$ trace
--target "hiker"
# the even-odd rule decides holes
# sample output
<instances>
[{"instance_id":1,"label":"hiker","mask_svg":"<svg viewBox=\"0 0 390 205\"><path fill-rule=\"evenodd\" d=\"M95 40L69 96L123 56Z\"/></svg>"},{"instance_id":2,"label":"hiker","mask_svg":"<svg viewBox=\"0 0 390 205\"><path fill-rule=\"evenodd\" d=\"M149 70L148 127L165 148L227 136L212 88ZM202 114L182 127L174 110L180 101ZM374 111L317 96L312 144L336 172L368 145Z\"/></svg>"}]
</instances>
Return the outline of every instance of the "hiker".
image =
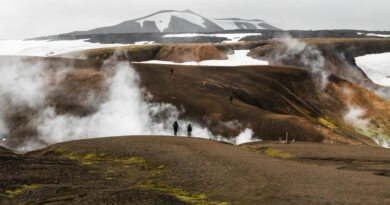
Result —
<instances>
[{"instance_id":1,"label":"hiker","mask_svg":"<svg viewBox=\"0 0 390 205\"><path fill-rule=\"evenodd\" d=\"M190 122L188 122L187 127L187 136L190 137L191 137L192 130L192 126Z\"/></svg>"},{"instance_id":2,"label":"hiker","mask_svg":"<svg viewBox=\"0 0 390 205\"><path fill-rule=\"evenodd\" d=\"M172 67L170 73L171 71L171 78L174 79L174 71Z\"/></svg>"},{"instance_id":3,"label":"hiker","mask_svg":"<svg viewBox=\"0 0 390 205\"><path fill-rule=\"evenodd\" d=\"M207 85L206 81L203 81L202 85L203 89L206 89L206 85Z\"/></svg>"},{"instance_id":4,"label":"hiker","mask_svg":"<svg viewBox=\"0 0 390 205\"><path fill-rule=\"evenodd\" d=\"M178 132L179 126L177 122L176 120L173 124L174 133L174 137L175 135L176 137Z\"/></svg>"},{"instance_id":5,"label":"hiker","mask_svg":"<svg viewBox=\"0 0 390 205\"><path fill-rule=\"evenodd\" d=\"M231 104L233 104L234 98L232 94L229 98L230 105Z\"/></svg>"}]
</instances>

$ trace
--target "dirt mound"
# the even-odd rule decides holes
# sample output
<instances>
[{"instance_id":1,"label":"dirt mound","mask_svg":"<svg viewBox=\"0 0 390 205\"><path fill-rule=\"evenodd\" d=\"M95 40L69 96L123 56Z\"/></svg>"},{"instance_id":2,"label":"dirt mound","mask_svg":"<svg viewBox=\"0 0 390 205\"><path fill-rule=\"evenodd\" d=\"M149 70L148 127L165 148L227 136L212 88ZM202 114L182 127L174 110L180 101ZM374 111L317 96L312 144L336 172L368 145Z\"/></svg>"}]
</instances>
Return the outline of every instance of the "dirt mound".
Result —
<instances>
[{"instance_id":1,"label":"dirt mound","mask_svg":"<svg viewBox=\"0 0 390 205\"><path fill-rule=\"evenodd\" d=\"M283 145L271 143L252 144L239 147L207 140L187 138L140 136L84 140L60 144L22 156L3 156L0 171L0 200L0 204L40 203L103 204L109 203L128 204L319 204L323 203L332 204L389 204L388 189L390 181L386 179L390 171L390 156L388 151L380 148L302 143Z\"/></svg>"},{"instance_id":2,"label":"dirt mound","mask_svg":"<svg viewBox=\"0 0 390 205\"><path fill-rule=\"evenodd\" d=\"M92 60L102 61L110 58L117 60L126 60L138 62L140 61L157 60L170 61L179 63L191 61L215 60L226 59L226 53L230 51L230 46L219 46L208 44L174 44L170 45L138 45L119 47L110 48L94 49L78 52L59 55L63 57L82 58L86 58ZM244 47L244 45L238 45L235 47ZM245 44L247 47L253 44Z\"/></svg>"},{"instance_id":3,"label":"dirt mound","mask_svg":"<svg viewBox=\"0 0 390 205\"><path fill-rule=\"evenodd\" d=\"M63 54L59 55L59 57L76 58L93 60L98 62L103 61L109 59L123 60L138 61L146 61L155 59L161 47L160 45L129 45L131 46L126 46L107 48L91 49L82 51Z\"/></svg>"},{"instance_id":4,"label":"dirt mound","mask_svg":"<svg viewBox=\"0 0 390 205\"><path fill-rule=\"evenodd\" d=\"M158 60L170 61L179 63L193 61L200 62L198 61L211 60L217 60L226 59L226 55L215 47L214 45L198 45L194 44L196 45L169 45L163 46L159 53L157 57Z\"/></svg>"}]
</instances>

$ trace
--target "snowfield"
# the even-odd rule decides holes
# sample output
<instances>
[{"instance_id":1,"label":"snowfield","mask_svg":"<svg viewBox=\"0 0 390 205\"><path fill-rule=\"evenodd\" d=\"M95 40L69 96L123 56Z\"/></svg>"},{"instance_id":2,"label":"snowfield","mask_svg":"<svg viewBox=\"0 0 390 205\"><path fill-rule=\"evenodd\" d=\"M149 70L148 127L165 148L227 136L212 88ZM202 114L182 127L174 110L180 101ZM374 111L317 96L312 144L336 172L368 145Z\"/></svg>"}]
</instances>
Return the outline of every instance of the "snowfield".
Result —
<instances>
[{"instance_id":1,"label":"snowfield","mask_svg":"<svg viewBox=\"0 0 390 205\"><path fill-rule=\"evenodd\" d=\"M356 63L366 74L373 82L379 85L386 86L390 86L390 53L383 53L379 54L373 54L362 56L355 58L356 62Z\"/></svg>"},{"instance_id":2,"label":"snowfield","mask_svg":"<svg viewBox=\"0 0 390 205\"><path fill-rule=\"evenodd\" d=\"M28 56L47 57L90 49L112 47L125 46L130 44L103 44L86 42L86 39L82 40L73 40L51 41L41 40L43 41L33 40L29 40L25 41L21 40L0 40L0 55L9 56ZM252 65L269 65L268 61L255 59L248 56L249 50L236 50L233 54L228 55L228 59L224 60L209 60L198 62L193 62L177 63L166 61L161 61L155 60L140 62L143 63L168 64L198 65L211 66L229 66ZM225 37L229 36L229 41L232 42L237 41L241 38L251 34L220 34ZM207 34L179 34L175 35L166 35L169 36L178 36L205 35ZM135 45L153 44L155 42L136 42Z\"/></svg>"},{"instance_id":3,"label":"snowfield","mask_svg":"<svg viewBox=\"0 0 390 205\"><path fill-rule=\"evenodd\" d=\"M228 59L224 60L209 60L197 62L191 62L177 63L169 61L165 61L155 60L139 62L142 63L163 64L169 64L188 65L192 65L213 66L232 66L253 65L269 65L269 61L255 59L248 56L249 50L235 50L234 54L232 54L228 55Z\"/></svg>"},{"instance_id":4,"label":"snowfield","mask_svg":"<svg viewBox=\"0 0 390 205\"><path fill-rule=\"evenodd\" d=\"M365 35L371 37L377 37L386 38L390 37L390 35L382 34L368 33L366 34L358 32L357 34L360 35Z\"/></svg>"},{"instance_id":5,"label":"snowfield","mask_svg":"<svg viewBox=\"0 0 390 205\"><path fill-rule=\"evenodd\" d=\"M233 30L242 29L236 24L238 23L242 25L246 29L252 29L254 28L248 27L244 26L246 25L250 25L254 27L255 27L255 29L267 29L261 26L260 25L265 22L261 20L253 20L235 19L212 19L212 21L221 27L225 30Z\"/></svg>"},{"instance_id":6,"label":"snowfield","mask_svg":"<svg viewBox=\"0 0 390 205\"><path fill-rule=\"evenodd\" d=\"M137 22L144 26L144 22L151 22L151 21L156 23L156 25L160 32L162 32L167 29L171 20L171 17L174 16L184 19L192 23L203 27L206 28L206 26L204 26L204 19L201 17L197 15L183 11L184 12L178 11L173 11L171 12L167 12L159 13L155 15L144 18L136 21Z\"/></svg>"},{"instance_id":7,"label":"snowfield","mask_svg":"<svg viewBox=\"0 0 390 205\"><path fill-rule=\"evenodd\" d=\"M85 42L89 39L82 39L80 40L64 40L58 41L36 40L0 40L0 55L7 55L30 56L36 56L43 57L56 55L84 50L90 49L112 47L116 47L126 45L124 44L105 44Z\"/></svg>"},{"instance_id":8,"label":"snowfield","mask_svg":"<svg viewBox=\"0 0 390 205\"><path fill-rule=\"evenodd\" d=\"M225 38L229 39L223 42L224 43L231 43L238 42L243 38L249 36L260 36L263 34L261 33L239 33L221 34L206 34L192 33L189 33L185 34L169 34L162 36L165 38L181 38L200 37L218 37Z\"/></svg>"}]
</instances>

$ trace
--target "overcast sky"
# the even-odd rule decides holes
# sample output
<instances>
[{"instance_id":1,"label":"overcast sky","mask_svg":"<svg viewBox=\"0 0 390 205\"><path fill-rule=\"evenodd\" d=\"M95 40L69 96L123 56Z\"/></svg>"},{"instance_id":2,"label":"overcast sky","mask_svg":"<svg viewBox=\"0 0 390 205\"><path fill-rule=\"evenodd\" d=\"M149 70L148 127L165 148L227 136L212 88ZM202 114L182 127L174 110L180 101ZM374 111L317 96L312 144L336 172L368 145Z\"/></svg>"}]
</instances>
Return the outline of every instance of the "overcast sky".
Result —
<instances>
[{"instance_id":1,"label":"overcast sky","mask_svg":"<svg viewBox=\"0 0 390 205\"><path fill-rule=\"evenodd\" d=\"M220 18L227 17L250 18L257 18L265 20L274 25L286 29L339 29L344 28L349 29L390 30L390 0L0 0L0 38L17 39L63 33L78 30L87 30L92 28L116 24L123 21L141 17L160 10L172 9L179 10L190 9L203 16Z\"/></svg>"}]
</instances>

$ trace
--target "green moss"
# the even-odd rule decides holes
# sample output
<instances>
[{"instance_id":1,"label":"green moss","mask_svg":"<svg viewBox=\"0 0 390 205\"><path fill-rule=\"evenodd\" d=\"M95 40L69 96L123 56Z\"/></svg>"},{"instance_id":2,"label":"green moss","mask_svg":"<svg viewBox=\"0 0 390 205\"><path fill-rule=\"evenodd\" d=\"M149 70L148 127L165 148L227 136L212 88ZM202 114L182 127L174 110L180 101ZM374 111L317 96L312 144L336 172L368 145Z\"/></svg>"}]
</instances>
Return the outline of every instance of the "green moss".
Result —
<instances>
[{"instance_id":1,"label":"green moss","mask_svg":"<svg viewBox=\"0 0 390 205\"><path fill-rule=\"evenodd\" d=\"M31 184L33 185L23 185L18 188L14 190L6 190L5 193L8 197L13 198L14 198L19 195L22 194L22 193L27 191L36 189L40 188L40 185L36 184Z\"/></svg>"},{"instance_id":2,"label":"green moss","mask_svg":"<svg viewBox=\"0 0 390 205\"><path fill-rule=\"evenodd\" d=\"M257 154L262 154L266 155L270 157L282 159L289 159L293 157L294 156L288 153L283 152L279 150L267 147L255 148L256 147L245 146L244 148L252 152L259 153Z\"/></svg>"},{"instance_id":3,"label":"green moss","mask_svg":"<svg viewBox=\"0 0 390 205\"><path fill-rule=\"evenodd\" d=\"M93 165L93 162L89 161L83 161L82 160L81 165L85 166L89 166Z\"/></svg>"},{"instance_id":4,"label":"green moss","mask_svg":"<svg viewBox=\"0 0 390 205\"><path fill-rule=\"evenodd\" d=\"M132 165L145 165L146 163L146 162L143 158L139 157L127 157L125 158L121 158L115 159L112 161L123 163L121 164Z\"/></svg>"},{"instance_id":5,"label":"green moss","mask_svg":"<svg viewBox=\"0 0 390 205\"><path fill-rule=\"evenodd\" d=\"M90 154L86 154L84 157L85 160L93 160L97 159L97 155L94 153L88 153Z\"/></svg>"},{"instance_id":6,"label":"green moss","mask_svg":"<svg viewBox=\"0 0 390 205\"><path fill-rule=\"evenodd\" d=\"M170 195L175 197L180 200L191 204L202 205L229 205L229 203L225 202L221 202L211 201L207 195L202 193L191 193L180 188L174 187L164 186L159 183L158 182L160 177L164 175L166 171L166 166L162 165L155 167L151 170L151 174L143 181L138 184L138 188L139 187L146 190L154 190L166 193Z\"/></svg>"},{"instance_id":7,"label":"green moss","mask_svg":"<svg viewBox=\"0 0 390 205\"><path fill-rule=\"evenodd\" d=\"M81 165L88 166L92 165L98 162L109 162L120 163L124 165L146 165L146 161L141 157L136 156L126 157L122 157L112 156L105 154L101 154L91 153L81 154L73 152L69 152L59 149L54 152L59 153L63 156L71 160L75 160L79 161Z\"/></svg>"},{"instance_id":8,"label":"green moss","mask_svg":"<svg viewBox=\"0 0 390 205\"><path fill-rule=\"evenodd\" d=\"M288 159L292 157L289 153L285 153L281 151L274 149L270 148L266 148L268 149L265 149L264 153L268 156L275 158L286 159Z\"/></svg>"},{"instance_id":9,"label":"green moss","mask_svg":"<svg viewBox=\"0 0 390 205\"><path fill-rule=\"evenodd\" d=\"M166 165L154 165L148 164L144 158L136 156L124 157L113 156L105 154L89 153L80 154L80 153L69 152L62 150L56 150L55 152L60 154L65 157L69 159L79 161L80 164L86 166L92 166L90 165L99 166L101 162L105 164L109 163L113 163L114 167L119 169L106 169L103 174L108 174L105 179L108 180L113 180L113 177L109 174L119 172L127 174L130 178L128 183L133 183L131 179L131 174L129 171L129 166L134 165L143 167L143 172L146 172L148 175L133 185L146 190L153 190L163 192L170 195L175 197L183 201L191 204L202 205L227 205L230 203L224 202L215 202L210 200L207 195L200 193L191 193L184 190L180 188L164 186L160 185L160 179L166 172Z\"/></svg>"},{"instance_id":10,"label":"green moss","mask_svg":"<svg viewBox=\"0 0 390 205\"><path fill-rule=\"evenodd\" d=\"M184 190L180 188L172 187L168 187L162 186L155 184L151 181L147 183L140 187L149 190L155 190L163 192L175 197L184 202L197 205L229 205L229 203L227 202L223 202L211 201L207 195L206 194L198 193L191 193Z\"/></svg>"},{"instance_id":11,"label":"green moss","mask_svg":"<svg viewBox=\"0 0 390 205\"><path fill-rule=\"evenodd\" d=\"M338 126L330 121L328 118L324 117L320 117L317 119L320 124L328 128L333 130L337 128L338 128Z\"/></svg>"}]
</instances>

